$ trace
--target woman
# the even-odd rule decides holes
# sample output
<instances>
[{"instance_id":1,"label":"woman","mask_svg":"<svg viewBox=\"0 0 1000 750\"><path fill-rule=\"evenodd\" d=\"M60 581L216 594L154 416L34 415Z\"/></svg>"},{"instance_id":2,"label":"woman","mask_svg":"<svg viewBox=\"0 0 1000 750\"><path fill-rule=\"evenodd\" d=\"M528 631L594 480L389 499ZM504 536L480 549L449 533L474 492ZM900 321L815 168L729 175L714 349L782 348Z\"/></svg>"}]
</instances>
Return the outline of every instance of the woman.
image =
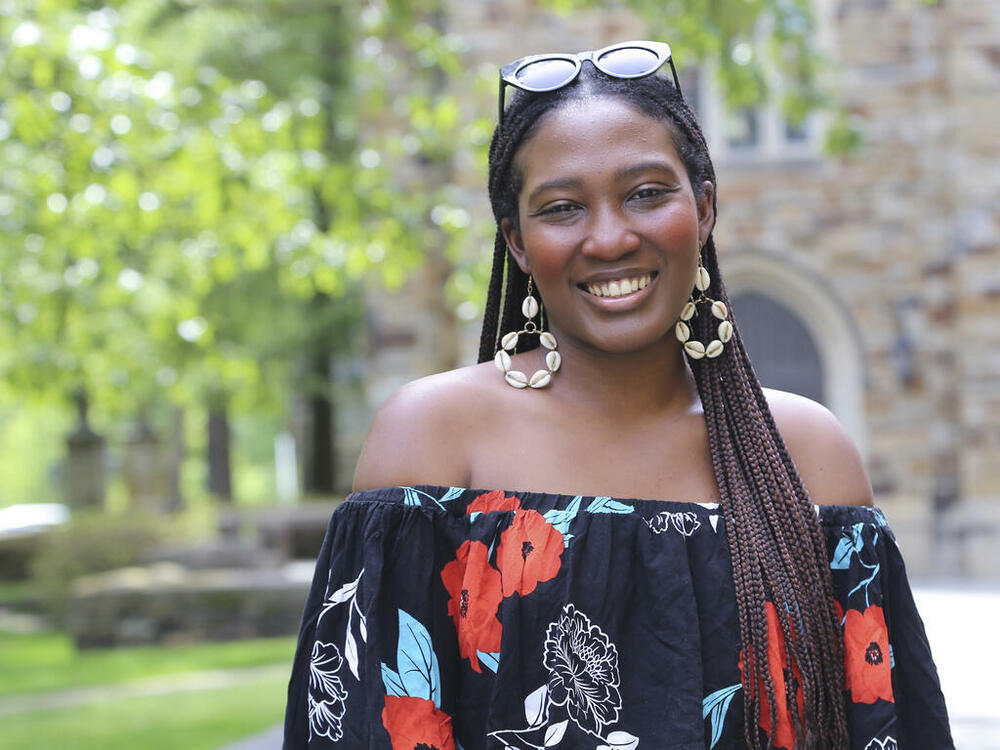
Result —
<instances>
[{"instance_id":1,"label":"woman","mask_svg":"<svg viewBox=\"0 0 1000 750\"><path fill-rule=\"evenodd\" d=\"M703 137L674 80L656 74L671 58L666 44L635 41L589 53L527 57L502 68L500 119L490 150L490 195L498 229L479 365L422 379L396 392L376 418L355 474L355 492L334 514L306 610L289 696L285 747L465 748L858 748L952 748L936 674L890 530L871 504L871 487L856 449L829 411L801 397L761 389L733 323L711 236L716 217L716 179ZM507 84L521 89L504 110Z\"/></svg>"}]
</instances>

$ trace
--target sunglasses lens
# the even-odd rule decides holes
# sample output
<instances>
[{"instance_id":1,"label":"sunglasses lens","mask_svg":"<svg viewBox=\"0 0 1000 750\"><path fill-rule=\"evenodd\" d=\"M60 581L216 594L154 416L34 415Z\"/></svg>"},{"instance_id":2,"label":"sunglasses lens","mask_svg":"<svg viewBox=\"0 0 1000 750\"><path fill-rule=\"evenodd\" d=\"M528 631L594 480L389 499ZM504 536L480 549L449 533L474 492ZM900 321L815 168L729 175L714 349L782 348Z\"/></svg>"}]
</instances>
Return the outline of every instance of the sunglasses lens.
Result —
<instances>
[{"instance_id":1,"label":"sunglasses lens","mask_svg":"<svg viewBox=\"0 0 1000 750\"><path fill-rule=\"evenodd\" d=\"M648 49L636 47L624 47L607 52L595 61L599 67L617 76L626 77L636 77L646 75L654 71L663 63L655 52Z\"/></svg>"},{"instance_id":2,"label":"sunglasses lens","mask_svg":"<svg viewBox=\"0 0 1000 750\"><path fill-rule=\"evenodd\" d=\"M515 73L515 78L520 86L529 90L547 91L561 87L573 79L577 71L576 65L570 60L556 58L536 61L527 64Z\"/></svg>"}]
</instances>

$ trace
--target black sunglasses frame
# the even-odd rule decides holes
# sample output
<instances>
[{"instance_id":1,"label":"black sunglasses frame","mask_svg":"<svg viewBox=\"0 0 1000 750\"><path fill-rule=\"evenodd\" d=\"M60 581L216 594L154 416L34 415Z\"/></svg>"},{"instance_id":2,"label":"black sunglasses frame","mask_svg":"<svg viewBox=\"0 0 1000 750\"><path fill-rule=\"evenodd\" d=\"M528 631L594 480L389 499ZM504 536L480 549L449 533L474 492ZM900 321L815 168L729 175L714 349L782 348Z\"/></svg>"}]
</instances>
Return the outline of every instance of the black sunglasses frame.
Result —
<instances>
[{"instance_id":1,"label":"black sunglasses frame","mask_svg":"<svg viewBox=\"0 0 1000 750\"><path fill-rule=\"evenodd\" d=\"M502 124L505 105L505 88L509 85L532 93L554 91L569 84L579 75L583 62L589 60L597 69L610 76L624 79L645 77L654 74L662 68L664 64L669 64L676 90L680 95L681 89L677 73L673 63L670 47L667 43L643 40L617 43L600 49L575 53L552 53L527 56L513 61L501 67L499 71L498 124ZM575 68L574 72L565 80L557 85L540 88L529 87L518 81L517 74L525 68L533 64L553 60L560 60L572 63ZM631 48L643 49L656 55L656 66L646 72L628 75L620 74L606 68L600 61L601 57L617 50Z\"/></svg>"}]
</instances>

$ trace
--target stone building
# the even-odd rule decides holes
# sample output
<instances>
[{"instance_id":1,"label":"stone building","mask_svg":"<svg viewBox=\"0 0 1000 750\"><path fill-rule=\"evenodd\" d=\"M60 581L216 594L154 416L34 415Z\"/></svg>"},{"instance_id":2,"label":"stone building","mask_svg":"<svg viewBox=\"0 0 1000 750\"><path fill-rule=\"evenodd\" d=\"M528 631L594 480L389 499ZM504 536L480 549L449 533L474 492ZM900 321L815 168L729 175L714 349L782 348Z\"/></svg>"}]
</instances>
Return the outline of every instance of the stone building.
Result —
<instances>
[{"instance_id":1,"label":"stone building","mask_svg":"<svg viewBox=\"0 0 1000 750\"><path fill-rule=\"evenodd\" d=\"M713 90L711 76L678 58L686 92L692 90L718 171L720 208L716 236L736 314L764 384L802 392L830 406L856 439L867 462L879 504L889 513L913 571L925 574L1000 576L1000 3L995 0L815 0L821 46L834 64L837 94L865 133L862 147L848 157L829 158L822 153L822 115L793 128L771 107L728 113ZM624 39L647 37L640 22L619 12L554 17L529 0L454 2L446 25L468 41L469 70L539 51L589 49ZM399 296L374 295L373 320L389 321L401 345L372 349L368 406L374 408L396 384L427 371L426 354L435 344ZM481 173L471 169L467 178L476 210L489 216ZM477 348L474 325L464 349L470 362Z\"/></svg>"}]
</instances>

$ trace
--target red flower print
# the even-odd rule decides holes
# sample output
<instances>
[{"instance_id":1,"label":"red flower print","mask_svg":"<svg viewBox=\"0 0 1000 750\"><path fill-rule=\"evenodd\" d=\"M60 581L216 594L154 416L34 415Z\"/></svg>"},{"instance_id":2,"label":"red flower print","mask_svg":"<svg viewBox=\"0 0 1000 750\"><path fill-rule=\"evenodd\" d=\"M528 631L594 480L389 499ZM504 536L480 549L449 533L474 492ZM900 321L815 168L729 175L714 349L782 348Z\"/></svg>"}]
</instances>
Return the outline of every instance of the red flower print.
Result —
<instances>
[{"instance_id":1,"label":"red flower print","mask_svg":"<svg viewBox=\"0 0 1000 750\"><path fill-rule=\"evenodd\" d=\"M466 508L466 515L476 512L487 513L501 511L516 511L521 508L519 500L516 496L506 496L503 492L499 490L480 495Z\"/></svg>"},{"instance_id":2,"label":"red flower print","mask_svg":"<svg viewBox=\"0 0 1000 750\"><path fill-rule=\"evenodd\" d=\"M848 609L844 626L845 664L846 686L851 691L852 702L871 704L880 698L889 702L894 702L891 679L891 667L888 635L882 607L870 606L863 613L854 609Z\"/></svg>"},{"instance_id":3,"label":"red flower print","mask_svg":"<svg viewBox=\"0 0 1000 750\"><path fill-rule=\"evenodd\" d=\"M795 747L796 732L788 707L786 698L789 686L794 689L800 718L804 716L804 698L801 686L801 673L796 664L789 665L783 636L778 619L777 609L773 603L765 602L766 609L768 644L768 667L775 693L777 720L777 727L772 735L770 704L763 679L759 680L756 692L760 703L760 726L770 736L773 747L789 749ZM742 675L743 669L743 655L741 650L739 665Z\"/></svg>"},{"instance_id":4,"label":"red flower print","mask_svg":"<svg viewBox=\"0 0 1000 750\"><path fill-rule=\"evenodd\" d=\"M465 541L457 550L456 559L446 564L441 573L442 580L450 596L448 611L454 620L461 657L468 658L474 671L481 672L477 651L491 653L500 652L502 628L501 622L496 617L502 597L501 588L501 574L489 564L487 547L479 541Z\"/></svg>"},{"instance_id":5,"label":"red flower print","mask_svg":"<svg viewBox=\"0 0 1000 750\"><path fill-rule=\"evenodd\" d=\"M392 750L455 750L452 728L452 720L446 713L436 708L432 701L415 697L386 695L382 715L382 722L390 737Z\"/></svg>"},{"instance_id":6,"label":"red flower print","mask_svg":"<svg viewBox=\"0 0 1000 750\"><path fill-rule=\"evenodd\" d=\"M562 534L539 513L532 510L517 510L512 523L502 534L497 553L497 563L502 575L503 596L510 596L516 591L523 597L534 591L538 583L554 578L560 569L562 553L565 545Z\"/></svg>"}]
</instances>

